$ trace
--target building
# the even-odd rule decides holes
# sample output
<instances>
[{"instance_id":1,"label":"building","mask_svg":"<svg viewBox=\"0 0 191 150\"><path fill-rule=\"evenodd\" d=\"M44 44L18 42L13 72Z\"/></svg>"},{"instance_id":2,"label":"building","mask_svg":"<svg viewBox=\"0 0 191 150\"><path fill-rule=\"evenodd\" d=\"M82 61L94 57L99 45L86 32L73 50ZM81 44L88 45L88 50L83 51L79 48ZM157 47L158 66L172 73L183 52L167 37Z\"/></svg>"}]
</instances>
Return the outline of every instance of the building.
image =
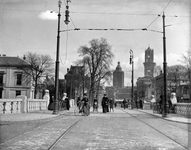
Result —
<instances>
[{"instance_id":1,"label":"building","mask_svg":"<svg viewBox=\"0 0 191 150\"><path fill-rule=\"evenodd\" d=\"M120 63L119 61L115 71L113 73L113 86L119 88L124 88L124 71L123 73L122 69L120 65Z\"/></svg>"},{"instance_id":2,"label":"building","mask_svg":"<svg viewBox=\"0 0 191 150\"><path fill-rule=\"evenodd\" d=\"M156 65L156 63L154 63L154 50L149 47L145 50L145 62L143 63L144 65L144 76L149 76L153 77L154 73L154 69Z\"/></svg>"},{"instance_id":3,"label":"building","mask_svg":"<svg viewBox=\"0 0 191 150\"><path fill-rule=\"evenodd\" d=\"M115 71L113 73L113 86L107 87L106 86L105 91L108 97L110 98L119 99L123 99L125 98L130 99L131 97L131 87L124 87L124 72L122 70L122 66L121 68L120 63L119 61Z\"/></svg>"},{"instance_id":4,"label":"building","mask_svg":"<svg viewBox=\"0 0 191 150\"><path fill-rule=\"evenodd\" d=\"M144 67L144 77L139 77L137 80L137 98L140 99L148 101L151 99L151 95L155 95L155 91L154 87L155 88L153 84L154 80L154 69L156 65L156 63L154 61L154 50L149 47L145 50L145 62L143 63Z\"/></svg>"},{"instance_id":5,"label":"building","mask_svg":"<svg viewBox=\"0 0 191 150\"><path fill-rule=\"evenodd\" d=\"M28 97L30 97L31 85L30 79L27 77L25 77L24 72L22 68L25 67L30 67L24 60L19 58L20 57L8 57L5 55L1 56L0 57L0 98L16 98L16 96L20 95L24 95Z\"/></svg>"}]
</instances>

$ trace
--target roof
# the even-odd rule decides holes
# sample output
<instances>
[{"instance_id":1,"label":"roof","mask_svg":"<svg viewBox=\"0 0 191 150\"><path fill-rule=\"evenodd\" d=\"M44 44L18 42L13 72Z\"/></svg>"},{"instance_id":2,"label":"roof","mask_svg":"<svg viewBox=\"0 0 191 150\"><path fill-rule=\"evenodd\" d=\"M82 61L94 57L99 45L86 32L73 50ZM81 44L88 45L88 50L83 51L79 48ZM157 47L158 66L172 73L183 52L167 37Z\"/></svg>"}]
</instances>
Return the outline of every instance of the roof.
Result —
<instances>
[{"instance_id":1,"label":"roof","mask_svg":"<svg viewBox=\"0 0 191 150\"><path fill-rule=\"evenodd\" d=\"M0 66L3 67L15 67L24 66L28 66L30 65L23 60L18 57L14 57L0 56Z\"/></svg>"}]
</instances>

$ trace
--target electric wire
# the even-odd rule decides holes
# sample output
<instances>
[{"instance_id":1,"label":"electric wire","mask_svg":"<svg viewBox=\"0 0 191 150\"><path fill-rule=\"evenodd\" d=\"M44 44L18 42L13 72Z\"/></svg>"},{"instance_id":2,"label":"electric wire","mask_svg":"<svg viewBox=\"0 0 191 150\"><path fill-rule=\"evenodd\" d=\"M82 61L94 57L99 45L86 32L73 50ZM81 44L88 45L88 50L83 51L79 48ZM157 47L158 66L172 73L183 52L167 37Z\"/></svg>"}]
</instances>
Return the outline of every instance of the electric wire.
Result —
<instances>
[{"instance_id":1,"label":"electric wire","mask_svg":"<svg viewBox=\"0 0 191 150\"><path fill-rule=\"evenodd\" d=\"M146 29L150 27L161 15L165 10L171 2L173 0L170 0L168 3L161 12L162 13L158 14L157 18L154 19L146 28Z\"/></svg>"}]
</instances>

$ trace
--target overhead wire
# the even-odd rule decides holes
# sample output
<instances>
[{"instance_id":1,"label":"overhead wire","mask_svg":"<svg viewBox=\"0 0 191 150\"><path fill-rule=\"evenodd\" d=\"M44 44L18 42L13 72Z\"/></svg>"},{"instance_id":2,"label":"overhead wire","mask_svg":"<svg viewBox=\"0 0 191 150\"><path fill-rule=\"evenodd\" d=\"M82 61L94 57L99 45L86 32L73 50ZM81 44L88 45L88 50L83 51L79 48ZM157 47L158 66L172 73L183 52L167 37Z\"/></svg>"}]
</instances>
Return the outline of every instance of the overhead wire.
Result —
<instances>
[{"instance_id":1,"label":"overhead wire","mask_svg":"<svg viewBox=\"0 0 191 150\"><path fill-rule=\"evenodd\" d=\"M161 12L162 13L158 14L157 18L154 19L146 28L146 29L150 27L161 15L171 2L173 0L170 0L168 3Z\"/></svg>"}]
</instances>

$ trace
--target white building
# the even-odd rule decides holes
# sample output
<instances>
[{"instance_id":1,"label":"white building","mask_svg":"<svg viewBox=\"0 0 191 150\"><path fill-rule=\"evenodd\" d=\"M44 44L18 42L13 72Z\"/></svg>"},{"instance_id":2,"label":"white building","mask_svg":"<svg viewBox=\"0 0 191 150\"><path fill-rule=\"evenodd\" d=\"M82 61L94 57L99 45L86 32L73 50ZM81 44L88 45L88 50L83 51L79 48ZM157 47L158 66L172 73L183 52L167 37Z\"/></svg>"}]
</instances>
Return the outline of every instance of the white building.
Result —
<instances>
[{"instance_id":1,"label":"white building","mask_svg":"<svg viewBox=\"0 0 191 150\"><path fill-rule=\"evenodd\" d=\"M16 98L16 96L20 95L24 95L28 97L30 97L31 85L30 79L24 76L24 72L22 68L25 67L31 67L26 62L18 57L8 57L5 55L1 56L0 54L0 98Z\"/></svg>"}]
</instances>

